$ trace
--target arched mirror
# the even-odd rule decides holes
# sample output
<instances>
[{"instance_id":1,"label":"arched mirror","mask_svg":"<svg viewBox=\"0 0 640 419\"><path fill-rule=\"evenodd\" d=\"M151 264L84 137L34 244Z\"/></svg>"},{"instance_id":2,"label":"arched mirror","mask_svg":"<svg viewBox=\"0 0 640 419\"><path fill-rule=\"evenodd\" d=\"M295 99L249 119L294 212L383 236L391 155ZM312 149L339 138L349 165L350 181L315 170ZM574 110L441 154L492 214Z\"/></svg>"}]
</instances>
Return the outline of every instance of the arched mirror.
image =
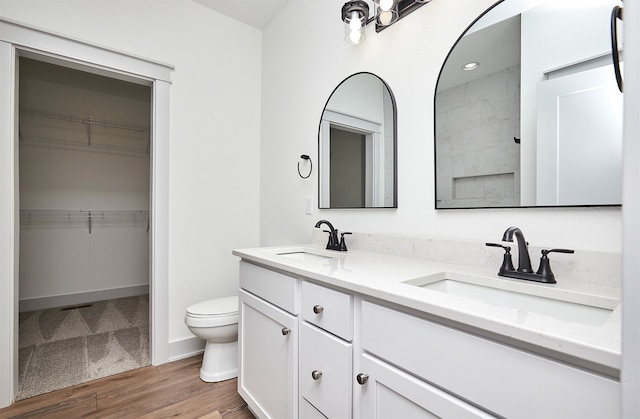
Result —
<instances>
[{"instance_id":1,"label":"arched mirror","mask_svg":"<svg viewBox=\"0 0 640 419\"><path fill-rule=\"evenodd\" d=\"M318 137L319 147L319 208L397 208L396 107L395 100L389 86L381 79L372 73L362 72L350 76L340 83L334 90L327 101L320 120Z\"/></svg>"},{"instance_id":2,"label":"arched mirror","mask_svg":"<svg viewBox=\"0 0 640 419\"><path fill-rule=\"evenodd\" d=\"M458 39L442 67L435 93L435 136L436 208L538 207L559 206L607 206L621 204L622 158L622 95L617 87L612 64L610 22L613 7L622 4L619 0L505 0L498 3L474 22Z\"/></svg>"}]
</instances>

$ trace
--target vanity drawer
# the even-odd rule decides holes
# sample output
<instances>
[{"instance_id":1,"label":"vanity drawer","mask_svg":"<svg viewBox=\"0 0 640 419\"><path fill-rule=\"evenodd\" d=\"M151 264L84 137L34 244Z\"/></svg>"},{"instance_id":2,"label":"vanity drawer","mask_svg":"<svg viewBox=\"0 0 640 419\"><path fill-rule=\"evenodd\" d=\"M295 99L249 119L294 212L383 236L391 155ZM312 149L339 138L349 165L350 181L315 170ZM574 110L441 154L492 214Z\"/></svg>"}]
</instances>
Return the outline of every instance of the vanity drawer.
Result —
<instances>
[{"instance_id":1,"label":"vanity drawer","mask_svg":"<svg viewBox=\"0 0 640 419\"><path fill-rule=\"evenodd\" d=\"M298 285L298 279L287 275L240 260L239 271L239 277L240 287L293 314L298 314L298 303L296 298Z\"/></svg>"},{"instance_id":2,"label":"vanity drawer","mask_svg":"<svg viewBox=\"0 0 640 419\"><path fill-rule=\"evenodd\" d=\"M305 399L324 415L329 418L346 418L351 417L351 397L352 345L307 323L302 323L300 328L299 355L299 391L300 397Z\"/></svg>"},{"instance_id":3,"label":"vanity drawer","mask_svg":"<svg viewBox=\"0 0 640 419\"><path fill-rule=\"evenodd\" d=\"M620 385L618 381L540 356L385 307L364 301L362 305L362 345L364 350L451 393L504 417L534 417L591 418L620 417Z\"/></svg>"},{"instance_id":4,"label":"vanity drawer","mask_svg":"<svg viewBox=\"0 0 640 419\"><path fill-rule=\"evenodd\" d=\"M301 310L303 319L346 340L351 341L353 337L353 296L308 282L303 281L302 285Z\"/></svg>"}]
</instances>

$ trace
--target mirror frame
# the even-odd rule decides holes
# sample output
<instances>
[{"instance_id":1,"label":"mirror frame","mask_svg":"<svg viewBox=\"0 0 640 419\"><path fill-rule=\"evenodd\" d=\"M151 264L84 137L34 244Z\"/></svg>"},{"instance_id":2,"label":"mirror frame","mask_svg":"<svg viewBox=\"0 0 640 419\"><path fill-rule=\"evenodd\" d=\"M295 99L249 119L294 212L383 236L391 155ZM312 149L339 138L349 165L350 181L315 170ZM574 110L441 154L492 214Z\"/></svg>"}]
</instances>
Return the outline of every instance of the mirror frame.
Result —
<instances>
[{"instance_id":1,"label":"mirror frame","mask_svg":"<svg viewBox=\"0 0 640 419\"><path fill-rule=\"evenodd\" d=\"M446 63L458 44L468 31L482 18L496 7L506 0L498 0L473 20L464 30L459 36L454 43L447 54L440 69L434 90L433 103L433 146L434 154L433 158L434 166L434 177L433 181L434 189L434 210L450 210L495 209L524 209L547 208L594 208L598 207L605 208L612 208L621 207L621 204L587 204L565 205L530 205L508 206L480 206L452 207L442 208L438 207L437 164L437 148L436 144L437 126L437 109L436 105L438 88L442 74L445 68Z\"/></svg>"},{"instance_id":2,"label":"mirror frame","mask_svg":"<svg viewBox=\"0 0 640 419\"><path fill-rule=\"evenodd\" d=\"M318 209L327 210L362 209L398 209L398 174L397 131L397 103L393 92L387 82L379 76L371 72L365 71L361 71L350 75L343 79L333 90L326 101L323 108L319 119L318 130L318 188ZM393 144L392 148L393 152L393 206L358 207L322 207L321 204L321 172L323 164L322 159L322 152L321 141L323 116L330 101L336 91L348 80L359 75L369 75L375 77L387 91L390 97L393 110L392 121L393 119Z\"/></svg>"}]
</instances>

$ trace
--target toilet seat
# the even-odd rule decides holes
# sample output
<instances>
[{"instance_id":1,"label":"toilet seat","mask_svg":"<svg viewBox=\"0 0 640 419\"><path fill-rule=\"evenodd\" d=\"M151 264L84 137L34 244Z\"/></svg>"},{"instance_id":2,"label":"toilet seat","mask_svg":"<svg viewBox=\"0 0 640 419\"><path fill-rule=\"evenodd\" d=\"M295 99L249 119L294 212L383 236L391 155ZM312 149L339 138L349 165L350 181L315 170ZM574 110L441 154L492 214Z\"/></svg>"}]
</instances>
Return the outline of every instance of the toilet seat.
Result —
<instances>
[{"instance_id":1,"label":"toilet seat","mask_svg":"<svg viewBox=\"0 0 640 419\"><path fill-rule=\"evenodd\" d=\"M188 326L197 327L213 327L233 324L238 322L238 296L218 298L204 301L189 306L186 311L185 322Z\"/></svg>"},{"instance_id":2,"label":"toilet seat","mask_svg":"<svg viewBox=\"0 0 640 419\"><path fill-rule=\"evenodd\" d=\"M226 297L207 300L192 305L187 308L187 314L193 317L210 317L223 315L238 314L238 296L232 296L230 297Z\"/></svg>"}]
</instances>

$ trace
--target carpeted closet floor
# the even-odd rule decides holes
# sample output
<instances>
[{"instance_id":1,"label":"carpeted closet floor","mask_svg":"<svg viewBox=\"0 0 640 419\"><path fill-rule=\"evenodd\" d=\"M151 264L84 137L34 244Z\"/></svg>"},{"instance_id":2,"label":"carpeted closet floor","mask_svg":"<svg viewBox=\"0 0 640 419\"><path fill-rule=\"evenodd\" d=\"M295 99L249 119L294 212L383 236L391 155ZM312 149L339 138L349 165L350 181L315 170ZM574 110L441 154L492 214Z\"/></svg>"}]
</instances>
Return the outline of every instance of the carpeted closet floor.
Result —
<instances>
[{"instance_id":1,"label":"carpeted closet floor","mask_svg":"<svg viewBox=\"0 0 640 419\"><path fill-rule=\"evenodd\" d=\"M17 400L23 399L111 375L149 365L149 306L148 295L96 302L71 308L57 308L19 313L19 385Z\"/></svg>"}]
</instances>

